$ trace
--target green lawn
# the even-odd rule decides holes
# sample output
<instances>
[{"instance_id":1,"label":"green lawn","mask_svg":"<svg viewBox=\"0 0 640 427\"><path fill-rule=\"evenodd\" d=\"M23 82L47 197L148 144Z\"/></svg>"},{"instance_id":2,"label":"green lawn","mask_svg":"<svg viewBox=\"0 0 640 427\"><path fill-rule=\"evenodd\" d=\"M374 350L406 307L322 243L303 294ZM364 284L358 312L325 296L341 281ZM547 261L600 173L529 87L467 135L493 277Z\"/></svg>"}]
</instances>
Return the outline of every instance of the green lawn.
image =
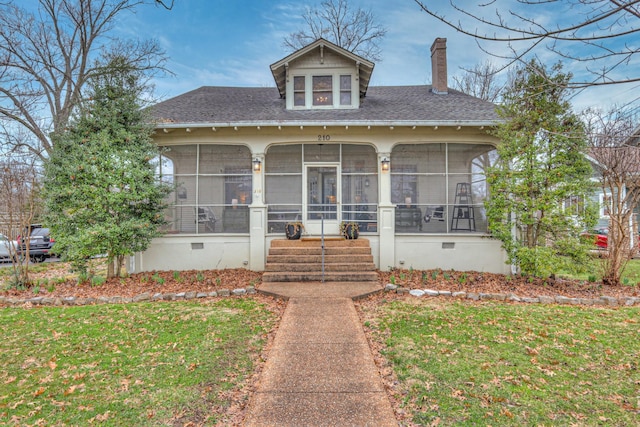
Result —
<instances>
[{"instance_id":1,"label":"green lawn","mask_svg":"<svg viewBox=\"0 0 640 427\"><path fill-rule=\"evenodd\" d=\"M0 350L0 425L85 425L94 424L120 426L147 425L213 425L218 421L215 414L238 398L232 391L253 371L253 364L266 342L266 331L273 327L277 317L255 299L220 299L214 302L186 302L23 309L9 308L0 309L0 324L2 331Z\"/></svg>"},{"instance_id":2,"label":"green lawn","mask_svg":"<svg viewBox=\"0 0 640 427\"><path fill-rule=\"evenodd\" d=\"M595 281L600 282L602 278L599 265L599 258L593 257L590 264L579 271L562 271L558 272L558 276L572 279L587 280L593 280L595 277ZM628 263L622 276L623 285L636 287L640 286L640 259L631 259Z\"/></svg>"},{"instance_id":3,"label":"green lawn","mask_svg":"<svg viewBox=\"0 0 640 427\"><path fill-rule=\"evenodd\" d=\"M587 426L603 425L620 426L640 425L640 308L607 309L552 305L523 305L491 303L449 302L441 300L411 299L374 306L364 305L365 326L371 329L374 339L384 346L383 354L390 362L398 378L403 407L410 412L418 425L475 426L479 425L534 426L566 425Z\"/></svg>"}]
</instances>

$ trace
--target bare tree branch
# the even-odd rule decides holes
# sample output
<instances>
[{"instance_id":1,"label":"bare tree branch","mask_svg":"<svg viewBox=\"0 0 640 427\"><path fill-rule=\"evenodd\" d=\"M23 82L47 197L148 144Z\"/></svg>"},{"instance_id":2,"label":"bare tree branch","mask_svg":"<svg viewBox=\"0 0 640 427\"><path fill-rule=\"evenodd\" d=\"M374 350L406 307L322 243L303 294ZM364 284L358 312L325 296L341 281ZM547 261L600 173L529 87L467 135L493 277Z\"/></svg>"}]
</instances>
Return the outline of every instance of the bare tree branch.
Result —
<instances>
[{"instance_id":1,"label":"bare tree branch","mask_svg":"<svg viewBox=\"0 0 640 427\"><path fill-rule=\"evenodd\" d=\"M26 129L30 134L27 144L33 154L44 158L52 148L50 135L63 129L81 98L86 82L92 76L109 71L101 64L107 64L110 56L123 55L128 59L130 66L150 74L163 71L164 53L155 41L123 41L108 37L118 16L148 2L170 9L174 2L158 0L39 0L38 11L30 11L13 2L0 3L0 118L6 130ZM12 140L4 140L4 145L10 144Z\"/></svg>"},{"instance_id":2,"label":"bare tree branch","mask_svg":"<svg viewBox=\"0 0 640 427\"><path fill-rule=\"evenodd\" d=\"M491 102L496 102L500 96L502 90L504 86L497 83L496 76L500 68L488 61L481 64L477 64L473 69L465 69L462 76L453 75L453 87L465 93L482 99Z\"/></svg>"},{"instance_id":3,"label":"bare tree branch","mask_svg":"<svg viewBox=\"0 0 640 427\"><path fill-rule=\"evenodd\" d=\"M484 51L496 57L516 62L526 63L530 54L544 43L546 50L565 59L585 64L584 70L587 75L571 83L571 87L578 88L640 81L639 67L628 67L640 52L638 41L640 33L640 0L520 0L516 3L497 0L472 5L467 2L451 0L448 2L460 19L450 18L444 14L439 3L414 0L424 12L459 32L475 39ZM544 19L550 16L562 16L549 25Z\"/></svg>"},{"instance_id":4,"label":"bare tree branch","mask_svg":"<svg viewBox=\"0 0 640 427\"><path fill-rule=\"evenodd\" d=\"M614 108L606 112L595 110L587 110L584 115L590 142L589 154L592 158L600 179L600 188L604 196L605 210L609 220L607 255L602 264L603 270L603 281L609 284L617 285L628 260L637 253L638 243L634 236L638 233L633 231L637 226L634 222L634 211L640 202L640 147L638 143L640 127L636 126L633 115L622 109Z\"/></svg>"},{"instance_id":5,"label":"bare tree branch","mask_svg":"<svg viewBox=\"0 0 640 427\"><path fill-rule=\"evenodd\" d=\"M337 45L358 55L375 62L381 60L380 49L378 43L386 34L386 29L376 22L376 18L370 10L364 10L360 8L353 10L347 0L326 0L321 3L320 8L308 9L302 17L307 27L299 31L289 34L283 41L284 46L294 51L318 39L323 38Z\"/></svg>"}]
</instances>

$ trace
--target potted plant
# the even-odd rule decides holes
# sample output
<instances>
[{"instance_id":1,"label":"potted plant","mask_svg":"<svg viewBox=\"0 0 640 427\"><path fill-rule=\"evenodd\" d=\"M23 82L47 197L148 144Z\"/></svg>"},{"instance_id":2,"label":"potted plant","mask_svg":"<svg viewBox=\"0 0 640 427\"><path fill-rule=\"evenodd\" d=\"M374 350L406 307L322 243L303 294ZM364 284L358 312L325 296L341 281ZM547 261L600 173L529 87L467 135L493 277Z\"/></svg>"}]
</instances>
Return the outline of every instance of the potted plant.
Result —
<instances>
[{"instance_id":1,"label":"potted plant","mask_svg":"<svg viewBox=\"0 0 640 427\"><path fill-rule=\"evenodd\" d=\"M341 235L348 239L357 239L359 235L359 225L355 222L342 222L340 225L340 231Z\"/></svg>"},{"instance_id":2,"label":"potted plant","mask_svg":"<svg viewBox=\"0 0 640 427\"><path fill-rule=\"evenodd\" d=\"M285 225L285 231L287 239L291 240L295 240L300 239L302 232L304 229L304 225L299 221L297 222L287 222Z\"/></svg>"}]
</instances>

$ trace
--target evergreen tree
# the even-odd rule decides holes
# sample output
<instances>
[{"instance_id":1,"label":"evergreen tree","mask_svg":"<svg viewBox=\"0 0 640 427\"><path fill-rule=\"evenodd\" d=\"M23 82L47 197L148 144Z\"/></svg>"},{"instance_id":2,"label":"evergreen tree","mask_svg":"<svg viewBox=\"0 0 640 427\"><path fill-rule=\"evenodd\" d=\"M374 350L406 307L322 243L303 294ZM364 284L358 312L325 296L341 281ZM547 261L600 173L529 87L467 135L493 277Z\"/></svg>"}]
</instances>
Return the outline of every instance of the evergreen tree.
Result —
<instances>
[{"instance_id":1,"label":"evergreen tree","mask_svg":"<svg viewBox=\"0 0 640 427\"><path fill-rule=\"evenodd\" d=\"M106 253L108 269L107 277L119 276L125 256L147 249L152 238L160 236L159 227L164 223L163 210L165 206L164 199L170 189L160 183L155 173L154 160L160 153L151 140L152 125L141 107L141 99L147 88L143 82L143 75L129 66L123 58L114 57L110 63L111 73L92 78L89 85L88 99L80 107L68 128L54 136L55 144L45 167L45 183L46 219L56 240L56 251L82 271L86 272L87 258Z\"/></svg>"},{"instance_id":2,"label":"evergreen tree","mask_svg":"<svg viewBox=\"0 0 640 427\"><path fill-rule=\"evenodd\" d=\"M497 148L500 161L487 172L491 195L487 203L487 215L492 235L502 241L510 262L518 267L521 273L544 277L556 271L563 260L584 260L586 249L580 244L579 231L595 220L594 210L584 202L593 189L590 179L592 170L585 156L587 141L582 123L577 115L572 112L567 97L571 74L563 74L560 63L549 70L542 64L532 61L518 71L516 77L503 95L503 104L497 109L504 122L492 133L501 140Z\"/></svg>"}]
</instances>

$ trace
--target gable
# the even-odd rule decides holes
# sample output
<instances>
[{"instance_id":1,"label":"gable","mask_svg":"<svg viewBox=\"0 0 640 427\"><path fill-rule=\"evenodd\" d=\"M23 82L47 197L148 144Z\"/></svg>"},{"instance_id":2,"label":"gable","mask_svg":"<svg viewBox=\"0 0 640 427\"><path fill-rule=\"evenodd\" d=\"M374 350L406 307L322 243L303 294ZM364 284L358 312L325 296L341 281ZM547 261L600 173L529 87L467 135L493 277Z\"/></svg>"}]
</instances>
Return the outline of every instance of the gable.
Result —
<instances>
[{"instance_id":1,"label":"gable","mask_svg":"<svg viewBox=\"0 0 640 427\"><path fill-rule=\"evenodd\" d=\"M356 79L358 83L358 92L360 97L365 97L371 76L374 67L373 63L334 44L323 39L319 39L314 42L306 46L271 65L271 70L281 98L286 98L287 94L287 83L290 83L290 75L293 70L329 70L339 68L351 68L355 74Z\"/></svg>"},{"instance_id":2,"label":"gable","mask_svg":"<svg viewBox=\"0 0 640 427\"><path fill-rule=\"evenodd\" d=\"M289 66L290 72L302 69L316 69L347 68L355 68L355 62L344 57L328 49L321 53L319 47L309 52L305 55L294 59L293 61L289 62Z\"/></svg>"}]
</instances>

